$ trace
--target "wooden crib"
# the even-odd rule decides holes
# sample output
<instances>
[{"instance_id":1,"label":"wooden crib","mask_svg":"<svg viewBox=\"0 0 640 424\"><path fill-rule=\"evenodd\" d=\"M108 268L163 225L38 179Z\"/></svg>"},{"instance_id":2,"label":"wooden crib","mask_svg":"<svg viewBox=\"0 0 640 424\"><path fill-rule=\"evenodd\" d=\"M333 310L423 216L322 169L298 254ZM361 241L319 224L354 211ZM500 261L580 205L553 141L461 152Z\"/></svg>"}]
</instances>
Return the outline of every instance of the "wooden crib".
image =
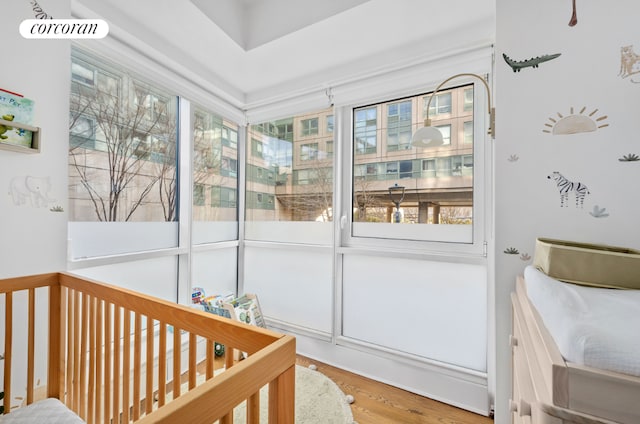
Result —
<instances>
[{"instance_id":1,"label":"wooden crib","mask_svg":"<svg viewBox=\"0 0 640 424\"><path fill-rule=\"evenodd\" d=\"M294 422L295 338L230 320L132 291L89 280L65 273L52 273L0 280L0 291L4 296L4 412L11 414L12 390L26 387L24 405L32 404L38 384L36 369L39 363L46 364L46 397L58 399L87 423L212 423L217 420L222 424L232 424L234 407L246 400L247 423L259 423L259 389L269 383L268 414L270 423L286 424ZM225 345L225 371L214 376L214 341ZM234 361L234 350L247 353L245 360ZM17 331L27 333L25 346L15 342L25 336ZM26 381L14 381L13 375L26 375Z\"/></svg>"}]
</instances>

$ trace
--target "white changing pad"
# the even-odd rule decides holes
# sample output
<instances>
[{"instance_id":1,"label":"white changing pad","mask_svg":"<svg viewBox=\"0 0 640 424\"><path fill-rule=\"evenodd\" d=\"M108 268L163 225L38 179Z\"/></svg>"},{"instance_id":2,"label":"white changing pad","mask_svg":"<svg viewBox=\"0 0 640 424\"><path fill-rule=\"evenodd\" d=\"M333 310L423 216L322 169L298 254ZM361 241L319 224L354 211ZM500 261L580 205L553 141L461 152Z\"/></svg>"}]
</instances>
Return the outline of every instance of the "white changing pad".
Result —
<instances>
[{"instance_id":1,"label":"white changing pad","mask_svg":"<svg viewBox=\"0 0 640 424\"><path fill-rule=\"evenodd\" d=\"M532 266L525 267L524 276L528 296L543 320L544 324L556 342L561 353L566 361L596 368L640 376L640 331L638 324L640 317L640 290L624 290L588 287L562 282L552 278Z\"/></svg>"}]
</instances>

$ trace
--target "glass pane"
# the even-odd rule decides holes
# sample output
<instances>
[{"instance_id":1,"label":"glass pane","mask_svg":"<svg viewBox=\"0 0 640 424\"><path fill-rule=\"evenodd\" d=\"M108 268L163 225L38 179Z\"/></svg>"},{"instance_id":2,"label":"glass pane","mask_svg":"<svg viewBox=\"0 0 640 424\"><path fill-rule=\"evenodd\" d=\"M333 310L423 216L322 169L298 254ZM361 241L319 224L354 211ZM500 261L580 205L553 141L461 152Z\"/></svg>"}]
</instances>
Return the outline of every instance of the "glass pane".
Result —
<instances>
[{"instance_id":1,"label":"glass pane","mask_svg":"<svg viewBox=\"0 0 640 424\"><path fill-rule=\"evenodd\" d=\"M407 101L403 102L387 105L387 150L391 151L406 150L411 148L410 144L412 132L412 101Z\"/></svg>"},{"instance_id":2,"label":"glass pane","mask_svg":"<svg viewBox=\"0 0 640 424\"><path fill-rule=\"evenodd\" d=\"M473 111L474 93L473 88L468 88L464 90L463 110L466 112Z\"/></svg>"},{"instance_id":3,"label":"glass pane","mask_svg":"<svg viewBox=\"0 0 640 424\"><path fill-rule=\"evenodd\" d=\"M368 154L375 153L377 149L377 108L373 107L373 108L360 109L356 111L354 119L354 132L355 154Z\"/></svg>"},{"instance_id":4,"label":"glass pane","mask_svg":"<svg viewBox=\"0 0 640 424\"><path fill-rule=\"evenodd\" d=\"M452 111L452 92L443 93L437 94L431 99L431 103L429 107L429 117L433 118L435 116L439 114L450 114ZM425 111L429 100L429 96L425 96L423 100L424 100L424 105ZM426 116L426 113L423 115Z\"/></svg>"},{"instance_id":5,"label":"glass pane","mask_svg":"<svg viewBox=\"0 0 640 424\"><path fill-rule=\"evenodd\" d=\"M333 189L333 129L323 125L318 127L318 122L326 122L328 117L333 115L333 108L302 114L275 121L251 125L248 131L247 143L246 188L246 236L253 239L266 237L272 230L260 229L261 223L272 222L320 222L327 223L332 221ZM280 234L279 238L298 238L299 234ZM284 127L288 128L286 132L280 130ZM331 231L328 225L326 231ZM315 242L309 238L308 242Z\"/></svg>"},{"instance_id":6,"label":"glass pane","mask_svg":"<svg viewBox=\"0 0 640 424\"><path fill-rule=\"evenodd\" d=\"M238 161L237 139L238 125L201 108L195 107L193 117L193 179L194 183L193 204L193 244L199 244L211 242L237 239L238 229L237 217Z\"/></svg>"},{"instance_id":7,"label":"glass pane","mask_svg":"<svg viewBox=\"0 0 640 424\"><path fill-rule=\"evenodd\" d=\"M412 132L423 125L423 116L412 112L413 105L424 112L430 95L418 95L413 97L355 109L353 113L354 126L353 143L353 236L395 238L415 240L430 240L471 242L473 215L473 132L468 133L468 126L473 127L473 110L464 112L465 95L474 88L467 86L449 90L445 93L436 95L431 104L430 115L433 125L443 133L444 145L430 148L413 148L410 143ZM373 149L369 151L370 155L362 155L366 127L372 139L380 141L387 149ZM366 120L368 116L375 117L384 116L384 122ZM397 226L396 223L409 224L423 224ZM452 229L447 231L444 224Z\"/></svg>"},{"instance_id":8,"label":"glass pane","mask_svg":"<svg viewBox=\"0 0 640 424\"><path fill-rule=\"evenodd\" d=\"M169 225L156 225L155 231L164 232L162 247L177 245L177 226L173 224L177 217L176 189L177 175L177 96L161 87L150 84L118 65L94 58L74 48L72 53L70 108L69 187L69 208L70 234L76 222L92 222L107 226L114 222L143 223L164 223ZM74 248L76 257L88 256L77 244ZM97 84L89 83L89 75L99 75ZM101 231L94 225L87 228L88 231ZM115 241L114 249L121 250L120 242ZM141 231L149 226L133 225ZM106 245L102 254L112 253Z\"/></svg>"},{"instance_id":9,"label":"glass pane","mask_svg":"<svg viewBox=\"0 0 640 424\"><path fill-rule=\"evenodd\" d=\"M466 143L472 143L473 141L473 121L466 121L464 122L463 135L463 142Z\"/></svg>"}]
</instances>

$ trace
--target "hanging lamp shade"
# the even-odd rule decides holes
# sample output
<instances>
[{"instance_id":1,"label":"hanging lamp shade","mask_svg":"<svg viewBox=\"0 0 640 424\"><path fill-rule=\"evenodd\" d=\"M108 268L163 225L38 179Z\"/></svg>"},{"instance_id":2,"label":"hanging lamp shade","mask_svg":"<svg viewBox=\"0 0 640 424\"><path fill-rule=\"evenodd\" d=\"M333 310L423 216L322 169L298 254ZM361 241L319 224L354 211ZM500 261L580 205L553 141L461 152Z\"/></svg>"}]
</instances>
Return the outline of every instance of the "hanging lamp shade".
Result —
<instances>
[{"instance_id":1,"label":"hanging lamp shade","mask_svg":"<svg viewBox=\"0 0 640 424\"><path fill-rule=\"evenodd\" d=\"M428 118L425 122L425 126L417 130L413 135L411 141L411 146L416 147L425 148L441 146L444 144L443 135L438 128L430 126L430 121Z\"/></svg>"}]
</instances>

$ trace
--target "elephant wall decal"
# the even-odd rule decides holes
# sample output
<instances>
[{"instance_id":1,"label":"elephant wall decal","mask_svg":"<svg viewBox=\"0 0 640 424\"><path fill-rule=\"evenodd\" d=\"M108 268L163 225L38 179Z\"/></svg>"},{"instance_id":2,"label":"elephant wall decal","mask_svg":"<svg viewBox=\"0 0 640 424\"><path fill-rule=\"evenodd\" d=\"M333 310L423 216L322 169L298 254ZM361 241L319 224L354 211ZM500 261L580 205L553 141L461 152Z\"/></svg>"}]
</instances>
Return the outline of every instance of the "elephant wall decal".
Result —
<instances>
[{"instance_id":1,"label":"elephant wall decal","mask_svg":"<svg viewBox=\"0 0 640 424\"><path fill-rule=\"evenodd\" d=\"M19 206L27 205L34 207L47 207L56 200L51 198L50 199L49 194L51 187L50 177L21 176L17 176L11 179L9 187L9 195L11 195L14 205Z\"/></svg>"}]
</instances>

